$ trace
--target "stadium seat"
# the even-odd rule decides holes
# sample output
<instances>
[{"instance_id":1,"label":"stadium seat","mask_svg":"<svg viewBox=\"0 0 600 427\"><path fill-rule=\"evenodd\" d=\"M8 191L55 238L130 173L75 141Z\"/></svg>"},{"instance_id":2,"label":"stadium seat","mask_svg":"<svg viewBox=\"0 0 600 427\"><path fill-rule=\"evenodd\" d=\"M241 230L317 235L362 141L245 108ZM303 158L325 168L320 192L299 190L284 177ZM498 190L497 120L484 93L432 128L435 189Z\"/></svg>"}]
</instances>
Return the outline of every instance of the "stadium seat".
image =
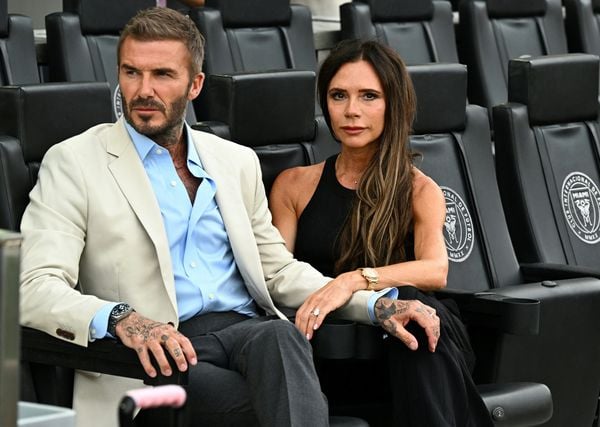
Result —
<instances>
[{"instance_id":1,"label":"stadium seat","mask_svg":"<svg viewBox=\"0 0 600 427\"><path fill-rule=\"evenodd\" d=\"M283 169L315 163L339 151L339 145L332 137L322 118L315 119L314 108L314 96L315 76L313 71L286 70L260 73L241 73L230 75L209 75L208 80L211 88L208 101L215 107L212 112L213 122L206 122L207 130L219 134L218 125L225 125L227 131L225 136L237 143L251 147L256 151L261 163L264 184L268 195L274 180Z\"/></svg>"},{"instance_id":2,"label":"stadium seat","mask_svg":"<svg viewBox=\"0 0 600 427\"><path fill-rule=\"evenodd\" d=\"M469 80L468 93L469 101L488 108L491 116L491 107L507 101L508 61L514 58L567 53L567 44L563 21L561 0L465 0L460 3L459 16L460 62L468 65Z\"/></svg>"},{"instance_id":3,"label":"stadium seat","mask_svg":"<svg viewBox=\"0 0 600 427\"><path fill-rule=\"evenodd\" d=\"M47 51L50 80L56 82L108 82L112 92L113 121L123 113L118 83L117 48L119 33L131 17L139 10L155 6L157 0L128 0L124 2L120 0L63 0L63 12L57 12L46 16ZM197 122L191 103L187 110L187 122L192 125Z\"/></svg>"},{"instance_id":4,"label":"stadium seat","mask_svg":"<svg viewBox=\"0 0 600 427\"><path fill-rule=\"evenodd\" d=\"M250 5L244 0L206 0L206 7L191 9L190 16L206 39L204 69L205 74L232 74L238 72L254 72L290 69L316 71L317 65L315 48L313 38L311 14L307 6L290 4L289 0L261 0ZM210 89L210 81L207 81L201 94L194 102L198 119L214 120L210 113L212 106L207 100Z\"/></svg>"},{"instance_id":5,"label":"stadium seat","mask_svg":"<svg viewBox=\"0 0 600 427\"><path fill-rule=\"evenodd\" d=\"M464 66L434 64L411 67L410 73L416 88L418 103L417 118L411 140L412 148L422 156L417 165L440 185L446 200L446 218L444 233L450 262L447 289L439 293L439 297L452 296L458 302L471 335L477 358L474 375L478 383L528 381L546 384L552 392L554 412L548 426L591 425L596 411L600 370L600 340L596 339L600 330L600 280L588 276L582 271L577 274L544 264L533 266L518 263L509 235L494 171L487 110L477 105L466 106L466 71ZM487 297L496 302L505 301L506 308L490 308L488 319L500 327L494 335L482 327L481 316L473 317L470 311L473 296ZM525 320L532 314L533 302L538 303L539 315L537 326ZM546 83L553 82L550 92L557 86L557 81L549 79ZM500 326L504 322L510 328Z\"/></svg>"},{"instance_id":6,"label":"stadium seat","mask_svg":"<svg viewBox=\"0 0 600 427\"><path fill-rule=\"evenodd\" d=\"M586 53L600 55L600 1L596 0L563 0L565 11L565 24L569 51L575 53Z\"/></svg>"},{"instance_id":7,"label":"stadium seat","mask_svg":"<svg viewBox=\"0 0 600 427\"><path fill-rule=\"evenodd\" d=\"M21 84L39 83L40 79L38 71L32 24L31 18L21 15L9 14L7 0L0 0L0 86L6 85Z\"/></svg>"},{"instance_id":8,"label":"stadium seat","mask_svg":"<svg viewBox=\"0 0 600 427\"><path fill-rule=\"evenodd\" d=\"M498 179L509 227L518 257L523 262L543 262L588 268L590 274L600 275L600 160L598 100L598 56L586 54L570 54L510 61L509 102L494 108Z\"/></svg>"},{"instance_id":9,"label":"stadium seat","mask_svg":"<svg viewBox=\"0 0 600 427\"><path fill-rule=\"evenodd\" d=\"M341 31L341 39L376 39L391 47L399 53L407 65L437 62L458 63L458 58L451 5L448 1L416 0L402 0L398 1L380 0L355 0L350 3L346 3L340 6Z\"/></svg>"}]
</instances>

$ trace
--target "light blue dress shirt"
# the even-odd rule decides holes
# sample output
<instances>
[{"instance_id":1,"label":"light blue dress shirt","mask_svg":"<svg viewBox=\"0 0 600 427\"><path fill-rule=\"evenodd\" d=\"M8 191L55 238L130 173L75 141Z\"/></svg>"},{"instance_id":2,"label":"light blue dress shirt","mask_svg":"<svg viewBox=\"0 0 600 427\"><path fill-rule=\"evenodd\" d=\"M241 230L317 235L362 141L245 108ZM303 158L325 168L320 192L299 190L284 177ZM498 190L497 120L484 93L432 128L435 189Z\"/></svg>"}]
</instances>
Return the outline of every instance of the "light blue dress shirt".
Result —
<instances>
[{"instance_id":1,"label":"light blue dress shirt","mask_svg":"<svg viewBox=\"0 0 600 427\"><path fill-rule=\"evenodd\" d=\"M226 230L215 199L216 184L203 168L199 156L191 139L189 128L185 124L185 132L188 147L187 166L194 176L201 179L193 205L183 183L177 173L168 151L126 124L127 130L141 159L154 191L160 208L169 244L174 277L179 316L180 321L184 321L196 315L211 312L235 311L250 316L257 316L256 305L247 290L236 265ZM104 306L95 316L90 327L90 340L107 337L107 325L110 312L115 305L111 303Z\"/></svg>"}]
</instances>

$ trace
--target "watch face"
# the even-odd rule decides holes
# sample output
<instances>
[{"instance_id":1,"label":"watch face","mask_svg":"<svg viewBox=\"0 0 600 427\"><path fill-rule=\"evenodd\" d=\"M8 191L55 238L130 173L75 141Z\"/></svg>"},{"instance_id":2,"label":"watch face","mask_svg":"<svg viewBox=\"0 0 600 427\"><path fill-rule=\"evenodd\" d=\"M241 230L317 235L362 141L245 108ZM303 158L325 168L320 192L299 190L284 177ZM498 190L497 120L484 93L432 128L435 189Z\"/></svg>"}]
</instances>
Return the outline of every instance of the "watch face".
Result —
<instances>
[{"instance_id":1,"label":"watch face","mask_svg":"<svg viewBox=\"0 0 600 427\"><path fill-rule=\"evenodd\" d=\"M377 281L378 279L378 273L372 268L363 268L362 271L363 276L368 280L371 281Z\"/></svg>"}]
</instances>

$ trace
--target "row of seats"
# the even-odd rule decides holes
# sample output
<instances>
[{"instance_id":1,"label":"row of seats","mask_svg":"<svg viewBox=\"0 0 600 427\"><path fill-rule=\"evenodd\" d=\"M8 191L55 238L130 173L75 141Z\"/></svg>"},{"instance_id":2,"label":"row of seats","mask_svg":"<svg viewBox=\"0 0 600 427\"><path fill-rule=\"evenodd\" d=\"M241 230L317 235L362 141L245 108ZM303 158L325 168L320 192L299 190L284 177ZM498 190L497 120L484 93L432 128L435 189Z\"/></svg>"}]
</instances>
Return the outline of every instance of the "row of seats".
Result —
<instances>
[{"instance_id":1,"label":"row of seats","mask_svg":"<svg viewBox=\"0 0 600 427\"><path fill-rule=\"evenodd\" d=\"M467 79L465 67L424 65L411 70L419 98L419 110L412 147L423 153L422 168L442 185L450 208L446 229L446 238L451 260L448 293L457 298L470 327L479 358L476 375L479 382L531 381L548 384L553 392L554 414L550 425L589 425L595 411L599 375L593 361L598 355L598 344L587 338L597 335L595 311L599 282L582 276L599 277L593 265L594 249L595 197L593 183L599 180L593 165L576 166L574 182L560 181L561 177L548 179L552 158L564 159L565 152L556 151L555 136L575 133L588 154L587 160L593 159L594 138L585 140L580 126L565 132L563 122L551 123L551 130L521 130L525 134L543 134L543 143L534 142L545 157L537 161L545 179L532 180L539 185L555 181L555 188L567 185L570 216L561 217L561 197L554 195L539 201L540 186L522 198L522 207L507 214L511 231L516 234L511 243L501 207L490 148L490 132L485 110L471 105L465 111ZM228 134L233 140L253 147L259 153L267 187L282 168L319 161L337 149L314 110L314 73L288 65L298 71L236 75L235 70L210 73L204 103L211 106L210 120L201 126ZM97 122L113 119L105 91L116 86L110 84L78 85L57 84L7 89L0 99L2 115L0 146L3 186L2 226L16 229L42 155L49 146ZM567 123L584 119L593 122L587 128L590 136L597 125L597 97L597 64L595 70L596 89L587 79L585 96L579 87L582 75L590 76L589 59L557 60L564 68L575 62L582 67L573 72L578 78L572 92L557 94L552 79L542 80L543 69L550 69L562 76L563 69L522 59L535 73L527 73L517 66L506 77L523 78L512 86L521 88L521 95L508 95L511 100L527 104L540 98L556 118L556 101L527 95L543 95L553 89L561 103L569 95L580 108L571 110L585 115L561 117ZM288 47L295 44L288 28L260 31L238 28L239 20L252 19L240 14L233 1L207 1L208 8L195 10L224 25L214 27L222 50L230 46L239 56L231 61L245 62L240 48L257 40L282 38ZM116 35L98 35L92 31L86 38L71 40L91 57L95 78L103 69L104 77L90 79L105 81L111 69L103 58L115 62ZM539 389L525 400L521 389L499 422L523 421L523 405L536 408L538 412L525 411L529 425L550 416ZM554 221L560 238L550 239L551 229L535 224L526 234L519 228L524 220L516 218L516 213L530 214L537 202L552 209L546 210L546 225ZM553 254L553 259L526 258L521 240L537 232L545 240L528 245ZM77 13L89 11L88 25L97 29L106 24L99 17L113 2L102 2L102 10L85 9L86 1L69 2L78 7ZM56 120L48 112L62 90L69 90L72 109ZM521 143L498 142L498 162L521 150ZM552 261L560 265L519 265L516 260L512 243L522 261ZM525 163L513 167L517 175L534 171ZM529 363L522 360L522 354L534 354L545 360ZM233 5L217 20L215 5ZM567 365L573 347L579 349L577 364ZM592 203L587 217L575 201ZM503 192L504 206L512 206L509 197L516 187ZM90 105L82 122L72 120L81 114L82 105ZM501 120L507 113L494 113L495 121L514 123L513 119ZM11 38L14 47L13 18L7 16ZM7 56L26 58L11 46ZM557 243L562 238L565 254L561 260ZM284 22L285 10L281 7L275 22ZM16 73L4 72L2 76L12 76L11 84L34 83L13 81ZM18 106L32 108L35 114L22 114ZM548 125L549 117L542 114L537 124ZM86 99L94 92L96 104L86 104ZM573 377L578 385L578 394L571 393ZM44 113L49 120L46 125L38 121ZM500 179L506 168L498 164ZM98 102L107 108L96 113ZM286 10L306 10L297 5ZM223 31L225 22L235 24ZM498 135L506 135L494 124ZM529 87L540 83L536 92ZM532 117L521 112L517 117ZM528 280L538 282L522 286Z\"/></svg>"},{"instance_id":2,"label":"row of seats","mask_svg":"<svg viewBox=\"0 0 600 427\"><path fill-rule=\"evenodd\" d=\"M498 387L505 383L526 382L547 384L552 392L553 406L546 391L527 384L525 388L505 390L494 403L503 408L495 414L499 425L532 425L547 420L554 406L554 414L549 425L590 425L595 415L600 375L600 341L589 338L598 336L600 325L600 284L598 271L554 260L555 264L518 264L509 234L495 177L487 111L483 108L466 104L467 73L464 66L438 64L411 67L410 72L416 88L419 108L411 142L414 149L422 154L421 168L442 186L447 202L446 240L451 262L447 290L439 296L456 299L469 328L478 357L475 375L478 382L494 384L481 389L485 397L498 397ZM110 109L96 110L109 96L108 85L100 83L58 84L0 88L0 110L16 112L0 120L0 171L3 227L16 228L27 193L35 181L35 171L46 149L66 137L110 116ZM598 114L597 102L598 58L583 56L514 61L511 65L511 100L516 102L499 107L494 126L499 139L498 148L511 145L503 139L509 134L530 136L539 132L547 140L553 137L548 151L564 164L568 148L556 154L552 150L558 145L570 147L574 141L589 150L597 150ZM245 142L255 141L256 128L265 129L270 137L268 146L256 148L269 181L268 164L280 168L309 163L309 159L296 156L310 137L311 116L303 116L314 102L305 89L315 82L311 72L273 73L256 75L256 85L248 75L225 77L214 85L215 96L224 101L222 117L226 131ZM571 216L555 217L569 227L576 215L584 226L598 223L597 209L599 173L597 155L595 151L577 163L578 151L556 179L561 180L563 175L580 177L568 183ZM290 93L281 90L284 75L299 90L281 115L280 104ZM502 125L501 112L514 108L524 128L513 133L515 119L507 120L508 125ZM557 74L571 77L554 92L546 90ZM582 209L577 208L575 200L588 200L592 205L587 223ZM250 127L244 115L258 107L263 112ZM572 241L594 234L594 226L589 234L573 229ZM557 99L571 107L567 112L550 107L557 104ZM542 202L543 191L536 187L531 196ZM594 249L593 238L576 250ZM526 170L533 170L526 159L520 159ZM558 214L559 210L548 209L546 215ZM66 95L72 102L58 104ZM534 224L538 213L526 220ZM10 200L21 200L17 207ZM523 208L525 215L533 212Z\"/></svg>"},{"instance_id":3,"label":"row of seats","mask_svg":"<svg viewBox=\"0 0 600 427\"><path fill-rule=\"evenodd\" d=\"M490 108L507 100L508 62L512 58L566 53L570 50L600 54L600 33L597 16L600 6L596 0L564 0L566 13L566 33L561 0L465 0L460 4L458 32L455 36L451 5L448 1L418 0L356 0L340 6L341 38L377 38L397 50L409 64L422 64L434 62L461 62L469 66L469 101ZM284 69L316 71L317 66L309 8L301 5L290 5L288 0L264 0L249 8L245 2L233 0L207 0L206 7L187 11L207 40L204 69L207 74L225 74ZM139 0L123 3L119 1L71 0L64 2L63 12L51 13L46 19L48 72L50 81L108 81L113 92L114 102L118 109L115 50L120 29L137 10L155 5L155 0ZM6 43L21 52L17 57L20 62L5 66L6 83L39 81L39 77L31 75L35 58L31 35L21 17L10 16L12 32L20 28ZM209 84L189 112L188 121L212 120L211 104L207 99L211 88Z\"/></svg>"}]
</instances>

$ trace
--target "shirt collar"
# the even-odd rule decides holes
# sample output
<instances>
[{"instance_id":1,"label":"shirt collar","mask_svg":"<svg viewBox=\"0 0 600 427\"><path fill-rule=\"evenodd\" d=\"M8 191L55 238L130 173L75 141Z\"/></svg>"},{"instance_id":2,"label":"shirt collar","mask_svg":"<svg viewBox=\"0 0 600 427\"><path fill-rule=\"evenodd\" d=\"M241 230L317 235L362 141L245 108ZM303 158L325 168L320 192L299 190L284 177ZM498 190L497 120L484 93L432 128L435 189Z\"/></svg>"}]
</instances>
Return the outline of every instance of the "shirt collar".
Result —
<instances>
[{"instance_id":1,"label":"shirt collar","mask_svg":"<svg viewBox=\"0 0 600 427\"><path fill-rule=\"evenodd\" d=\"M148 137L138 132L125 120L125 127L136 149L141 160L144 161L153 148L162 148ZM188 151L187 158L188 164L190 163L199 167L203 170L201 162L191 136L191 132L188 124L184 122L184 134L186 135Z\"/></svg>"}]
</instances>

